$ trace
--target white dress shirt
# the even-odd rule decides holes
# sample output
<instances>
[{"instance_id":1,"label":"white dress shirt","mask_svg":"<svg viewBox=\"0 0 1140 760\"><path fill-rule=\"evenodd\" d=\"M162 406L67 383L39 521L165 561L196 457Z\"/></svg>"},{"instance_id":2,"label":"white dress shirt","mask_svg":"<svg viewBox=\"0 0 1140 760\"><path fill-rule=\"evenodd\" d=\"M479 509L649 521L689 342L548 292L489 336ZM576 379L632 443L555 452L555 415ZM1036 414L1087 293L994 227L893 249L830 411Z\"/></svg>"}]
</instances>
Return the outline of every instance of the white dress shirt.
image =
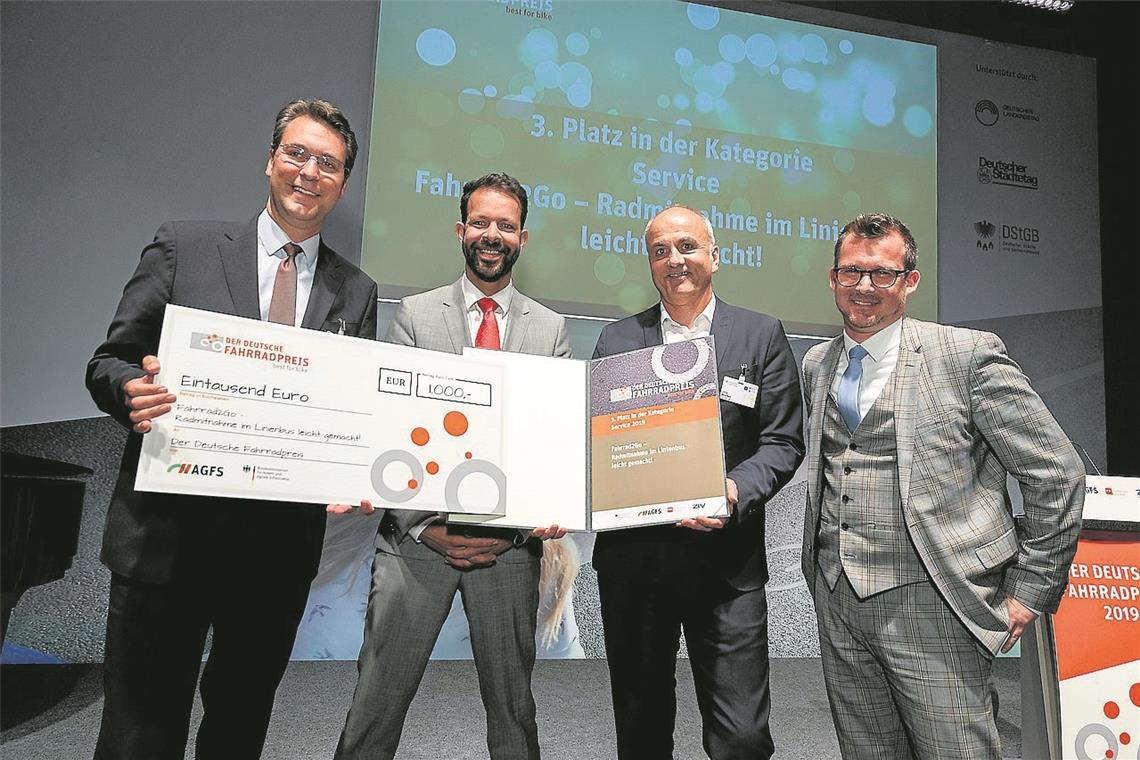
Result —
<instances>
[{"instance_id":1,"label":"white dress shirt","mask_svg":"<svg viewBox=\"0 0 1140 760\"><path fill-rule=\"evenodd\" d=\"M696 316L691 327L680 324L670 317L664 303L660 304L660 319L663 344L670 344L711 335L712 321L716 303L715 294L703 311Z\"/></svg>"},{"instance_id":2,"label":"white dress shirt","mask_svg":"<svg viewBox=\"0 0 1140 760\"><path fill-rule=\"evenodd\" d=\"M862 360L863 371L860 383L859 400L859 408L860 420L864 417L884 389L896 365L901 339L902 319L899 319L859 344L844 333L844 350L837 365L830 391L832 398L837 399L840 380L848 366L850 349L856 345L861 345L868 351L868 355Z\"/></svg>"},{"instance_id":3,"label":"white dress shirt","mask_svg":"<svg viewBox=\"0 0 1140 760\"><path fill-rule=\"evenodd\" d=\"M263 321L267 321L278 267L286 255L282 249L286 243L291 242L289 237L269 215L268 210L263 210L257 219L258 255L258 285L260 314ZM318 234L297 243L303 249L294 259L297 276L296 310L294 324L299 327L304 317L314 280L320 238Z\"/></svg>"}]
</instances>

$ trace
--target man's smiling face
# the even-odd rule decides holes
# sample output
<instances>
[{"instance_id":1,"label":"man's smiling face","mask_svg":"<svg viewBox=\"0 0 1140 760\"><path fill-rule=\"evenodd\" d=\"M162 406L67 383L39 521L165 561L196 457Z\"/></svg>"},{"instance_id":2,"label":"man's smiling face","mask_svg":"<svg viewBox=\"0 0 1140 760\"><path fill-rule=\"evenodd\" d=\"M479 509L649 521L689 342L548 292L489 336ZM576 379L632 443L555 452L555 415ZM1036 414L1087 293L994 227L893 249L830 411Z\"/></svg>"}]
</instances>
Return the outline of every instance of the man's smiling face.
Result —
<instances>
[{"instance_id":1,"label":"man's smiling face","mask_svg":"<svg viewBox=\"0 0 1140 760\"><path fill-rule=\"evenodd\" d=\"M528 234L522 227L520 203L514 196L492 187L484 187L475 191L468 200L467 221L456 223L456 232L472 282L500 283L504 286L510 279L509 275L527 240Z\"/></svg>"},{"instance_id":2,"label":"man's smiling face","mask_svg":"<svg viewBox=\"0 0 1140 760\"><path fill-rule=\"evenodd\" d=\"M653 281L664 303L668 305L682 305L706 301L711 296L712 276L719 266L719 250L710 237L706 221L698 213L683 207L668 208L656 217L649 226L645 236Z\"/></svg>"},{"instance_id":3,"label":"man's smiling face","mask_svg":"<svg viewBox=\"0 0 1140 760\"><path fill-rule=\"evenodd\" d=\"M343 195L347 184L347 179L343 168L334 175L320 169L316 160L310 159L300 166L285 157L279 147L269 155L265 173L269 180L270 194L268 208L270 215L294 241L303 240L319 232L325 219ZM343 166L346 156L346 147L343 139L335 130L317 119L303 115L291 120L282 134L280 145L299 145L313 156L327 156L336 160Z\"/></svg>"}]
</instances>

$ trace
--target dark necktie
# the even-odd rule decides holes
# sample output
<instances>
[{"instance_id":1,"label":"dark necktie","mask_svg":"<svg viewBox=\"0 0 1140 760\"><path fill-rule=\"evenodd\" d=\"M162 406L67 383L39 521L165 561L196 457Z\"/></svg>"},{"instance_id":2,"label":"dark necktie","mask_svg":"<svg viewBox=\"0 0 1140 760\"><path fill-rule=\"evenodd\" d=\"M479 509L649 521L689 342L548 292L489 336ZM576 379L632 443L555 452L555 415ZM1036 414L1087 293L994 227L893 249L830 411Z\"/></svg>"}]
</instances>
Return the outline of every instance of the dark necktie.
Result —
<instances>
[{"instance_id":1,"label":"dark necktie","mask_svg":"<svg viewBox=\"0 0 1140 760\"><path fill-rule=\"evenodd\" d=\"M281 247L285 255L278 267L274 284L268 316L268 321L283 324L294 325L296 316L297 276L295 258L302 250L299 245L290 242Z\"/></svg>"}]
</instances>

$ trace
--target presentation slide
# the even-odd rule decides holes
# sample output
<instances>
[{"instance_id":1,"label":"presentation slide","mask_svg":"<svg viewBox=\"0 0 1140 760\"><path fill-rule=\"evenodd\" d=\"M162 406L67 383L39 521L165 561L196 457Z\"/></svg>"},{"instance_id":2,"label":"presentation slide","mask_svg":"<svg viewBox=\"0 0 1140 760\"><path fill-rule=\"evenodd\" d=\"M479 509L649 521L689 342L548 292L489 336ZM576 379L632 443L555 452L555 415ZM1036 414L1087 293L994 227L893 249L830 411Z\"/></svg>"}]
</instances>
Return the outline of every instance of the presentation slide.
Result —
<instances>
[{"instance_id":1,"label":"presentation slide","mask_svg":"<svg viewBox=\"0 0 1140 760\"><path fill-rule=\"evenodd\" d=\"M570 2L566 0L492 0L426 3L384 0L380 15L362 254L362 264L392 298L436 287L457 277L461 259L454 231L462 182L490 171L507 171L528 186L530 239L516 271L519 288L567 315L617 317L642 310L658 299L647 270L643 234L648 219L670 202L694 206L710 219L721 251L716 293L729 302L775 315L794 330L835 333L839 318L826 283L838 229L859 211L886 211L904 219L920 243L923 283L907 307L915 317L937 318L936 53L935 46L681 2Z\"/></svg>"}]
</instances>

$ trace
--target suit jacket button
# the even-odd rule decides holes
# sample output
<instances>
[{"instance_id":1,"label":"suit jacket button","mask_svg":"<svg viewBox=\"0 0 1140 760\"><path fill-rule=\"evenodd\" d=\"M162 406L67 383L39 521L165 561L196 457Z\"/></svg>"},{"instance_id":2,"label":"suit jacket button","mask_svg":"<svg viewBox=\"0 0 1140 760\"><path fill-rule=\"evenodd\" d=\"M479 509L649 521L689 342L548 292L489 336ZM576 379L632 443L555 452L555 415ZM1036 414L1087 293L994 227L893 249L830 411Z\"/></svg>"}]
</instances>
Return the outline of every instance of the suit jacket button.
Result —
<instances>
[{"instance_id":1,"label":"suit jacket button","mask_svg":"<svg viewBox=\"0 0 1140 760\"><path fill-rule=\"evenodd\" d=\"M849 444L849 449L855 451L853 450L857 450L857 444L853 443Z\"/></svg>"},{"instance_id":2,"label":"suit jacket button","mask_svg":"<svg viewBox=\"0 0 1140 760\"><path fill-rule=\"evenodd\" d=\"M847 495L843 495L841 501L845 504L849 502L851 498Z\"/></svg>"},{"instance_id":3,"label":"suit jacket button","mask_svg":"<svg viewBox=\"0 0 1140 760\"><path fill-rule=\"evenodd\" d=\"M843 470L844 474L849 474L852 472L852 468L848 467L850 466L845 466Z\"/></svg>"},{"instance_id":4,"label":"suit jacket button","mask_svg":"<svg viewBox=\"0 0 1140 760\"><path fill-rule=\"evenodd\" d=\"M845 531L849 529L849 526L847 522L843 522L840 527Z\"/></svg>"}]
</instances>

